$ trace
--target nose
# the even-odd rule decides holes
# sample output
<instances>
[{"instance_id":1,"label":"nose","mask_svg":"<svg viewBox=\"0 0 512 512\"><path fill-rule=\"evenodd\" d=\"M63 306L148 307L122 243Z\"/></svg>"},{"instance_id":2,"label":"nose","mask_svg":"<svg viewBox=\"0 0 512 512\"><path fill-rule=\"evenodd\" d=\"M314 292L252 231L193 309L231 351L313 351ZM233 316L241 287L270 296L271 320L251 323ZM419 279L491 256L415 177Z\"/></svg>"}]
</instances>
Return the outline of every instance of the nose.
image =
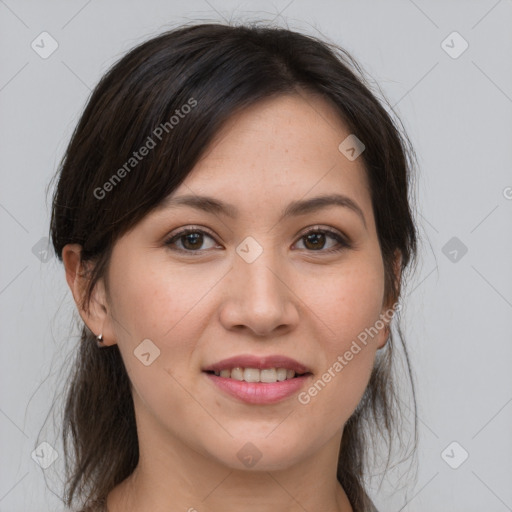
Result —
<instances>
[{"instance_id":1,"label":"nose","mask_svg":"<svg viewBox=\"0 0 512 512\"><path fill-rule=\"evenodd\" d=\"M287 332L297 325L299 318L298 305L300 301L294 293L291 272L282 261L278 261L274 254L271 250L264 250L257 259L249 263L236 253L232 269L228 274L224 283L226 300L223 304L220 314L220 321L227 330L246 330L259 337L270 336Z\"/></svg>"}]
</instances>

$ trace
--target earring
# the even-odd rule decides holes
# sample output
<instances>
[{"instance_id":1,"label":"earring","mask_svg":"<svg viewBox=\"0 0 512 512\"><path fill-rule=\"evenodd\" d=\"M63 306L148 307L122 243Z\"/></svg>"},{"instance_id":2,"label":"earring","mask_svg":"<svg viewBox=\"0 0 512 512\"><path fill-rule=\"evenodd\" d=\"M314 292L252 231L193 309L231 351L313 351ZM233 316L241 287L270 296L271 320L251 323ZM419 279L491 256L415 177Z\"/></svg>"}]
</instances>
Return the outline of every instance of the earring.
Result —
<instances>
[{"instance_id":1,"label":"earring","mask_svg":"<svg viewBox=\"0 0 512 512\"><path fill-rule=\"evenodd\" d=\"M102 334L99 334L96 338L96 343L99 348L104 348L105 346L103 341L103 337Z\"/></svg>"}]
</instances>

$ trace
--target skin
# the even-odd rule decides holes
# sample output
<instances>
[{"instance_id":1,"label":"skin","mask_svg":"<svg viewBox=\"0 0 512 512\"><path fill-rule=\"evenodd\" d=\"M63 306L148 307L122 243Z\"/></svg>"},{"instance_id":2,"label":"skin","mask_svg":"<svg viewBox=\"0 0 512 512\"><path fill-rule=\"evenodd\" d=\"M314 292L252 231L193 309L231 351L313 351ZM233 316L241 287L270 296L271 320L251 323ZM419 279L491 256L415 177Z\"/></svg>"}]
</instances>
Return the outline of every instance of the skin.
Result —
<instances>
[{"instance_id":1,"label":"skin","mask_svg":"<svg viewBox=\"0 0 512 512\"><path fill-rule=\"evenodd\" d=\"M258 512L267 509L291 512L309 510L352 512L346 493L336 479L337 458L344 425L354 411L367 385L377 349L383 348L390 332L383 328L307 405L299 402L296 395L271 405L249 405L221 392L200 369L206 365L237 354L284 354L306 364L314 374L305 390L345 353L363 330L373 325L391 306L384 303L384 269L362 157L350 162L337 148L350 133L326 101L313 95L271 98L232 117L194 169L173 195L207 195L235 205L241 212L236 219L183 206L153 211L115 244L107 276L95 288L90 309L79 311L84 321L95 334L103 333L105 344L119 346L131 382L139 437L140 459L135 472L108 495L109 512L166 512L177 510ZM335 192L349 196L362 208L366 223L347 207L330 206L311 213L279 221L280 213L289 202ZM84 285L79 273L80 245L70 244L63 251L67 280L78 306ZM307 227L331 228L351 240L352 247L329 253L339 243L328 235L315 246L315 240L303 238ZM143 339L151 339L161 354L147 367L132 353ZM250 235L264 251L250 264L237 254L236 247ZM164 242L187 225L209 232L201 240L182 237L173 246L189 253L178 252ZM263 456L252 468L245 467L236 455L247 442L254 444Z\"/></svg>"}]
</instances>

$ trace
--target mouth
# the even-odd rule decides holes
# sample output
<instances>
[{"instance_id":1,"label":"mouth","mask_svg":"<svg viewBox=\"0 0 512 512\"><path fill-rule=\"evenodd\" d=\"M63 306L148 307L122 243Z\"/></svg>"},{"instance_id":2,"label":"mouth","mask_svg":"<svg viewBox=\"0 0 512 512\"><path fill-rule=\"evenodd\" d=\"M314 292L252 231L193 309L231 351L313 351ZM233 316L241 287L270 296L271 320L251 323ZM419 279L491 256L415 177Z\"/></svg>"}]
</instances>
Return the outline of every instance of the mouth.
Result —
<instances>
[{"instance_id":1,"label":"mouth","mask_svg":"<svg viewBox=\"0 0 512 512\"><path fill-rule=\"evenodd\" d=\"M202 371L218 376L248 382L278 382L313 373L310 368L292 358L282 355L278 355L256 356L248 354L243 354L219 361L203 368Z\"/></svg>"},{"instance_id":2,"label":"mouth","mask_svg":"<svg viewBox=\"0 0 512 512\"><path fill-rule=\"evenodd\" d=\"M205 371L206 373L224 378L251 383L275 383L298 378L307 375L311 375L311 372L305 372L299 373L292 369L282 368L263 368L265 369L251 368L235 367L231 369L228 369Z\"/></svg>"},{"instance_id":3,"label":"mouth","mask_svg":"<svg viewBox=\"0 0 512 512\"><path fill-rule=\"evenodd\" d=\"M274 356L258 357L250 355L241 355L220 361L204 368L202 370L213 384L215 388L237 399L250 404L271 404L290 397L298 392L310 379L313 374L309 368L295 360L287 357L278 355Z\"/></svg>"}]
</instances>

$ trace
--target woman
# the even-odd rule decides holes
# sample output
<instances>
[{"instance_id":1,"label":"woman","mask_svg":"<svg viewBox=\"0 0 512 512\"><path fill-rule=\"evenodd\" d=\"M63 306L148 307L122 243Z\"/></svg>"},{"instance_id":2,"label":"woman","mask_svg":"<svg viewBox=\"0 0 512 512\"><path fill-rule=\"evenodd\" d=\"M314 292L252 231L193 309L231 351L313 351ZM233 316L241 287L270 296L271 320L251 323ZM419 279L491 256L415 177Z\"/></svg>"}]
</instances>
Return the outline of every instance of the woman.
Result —
<instances>
[{"instance_id":1,"label":"woman","mask_svg":"<svg viewBox=\"0 0 512 512\"><path fill-rule=\"evenodd\" d=\"M391 321L397 309L404 273L416 256L416 230L408 199L413 150L364 81L357 65L345 51L306 35L271 27L201 24L173 29L129 51L101 80L89 100L61 164L53 202L51 237L84 324L76 364L69 381L63 431L68 469L65 505L93 511L125 512L187 510L316 510L352 512L376 510L364 486L371 433L381 430L391 442L399 413L391 368L394 357Z\"/></svg>"}]
</instances>

